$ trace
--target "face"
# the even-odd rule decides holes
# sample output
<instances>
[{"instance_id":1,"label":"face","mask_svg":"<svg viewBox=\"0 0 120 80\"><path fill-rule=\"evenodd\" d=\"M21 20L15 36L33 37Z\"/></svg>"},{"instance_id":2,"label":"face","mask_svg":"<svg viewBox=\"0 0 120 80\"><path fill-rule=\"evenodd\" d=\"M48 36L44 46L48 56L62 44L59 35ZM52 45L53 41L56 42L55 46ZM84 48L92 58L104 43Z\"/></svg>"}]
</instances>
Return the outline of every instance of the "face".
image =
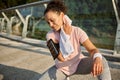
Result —
<instances>
[{"instance_id":1,"label":"face","mask_svg":"<svg viewBox=\"0 0 120 80\"><path fill-rule=\"evenodd\" d=\"M59 31L61 27L63 24L63 15L62 11L59 15L58 13L53 11L50 11L45 14L45 19L51 28L56 31Z\"/></svg>"}]
</instances>

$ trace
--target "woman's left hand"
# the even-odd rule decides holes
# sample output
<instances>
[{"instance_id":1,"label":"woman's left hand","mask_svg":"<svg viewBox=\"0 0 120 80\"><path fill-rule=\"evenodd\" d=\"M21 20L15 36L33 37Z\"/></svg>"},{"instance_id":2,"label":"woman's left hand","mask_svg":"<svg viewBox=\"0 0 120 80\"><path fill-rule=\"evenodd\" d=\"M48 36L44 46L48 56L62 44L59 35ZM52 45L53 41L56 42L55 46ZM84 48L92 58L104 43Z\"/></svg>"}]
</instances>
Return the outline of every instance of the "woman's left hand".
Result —
<instances>
[{"instance_id":1,"label":"woman's left hand","mask_svg":"<svg viewBox=\"0 0 120 80\"><path fill-rule=\"evenodd\" d=\"M102 60L98 57L97 56L94 60L93 64L93 68L92 73L94 77L97 76L102 73L103 69L103 67Z\"/></svg>"}]
</instances>

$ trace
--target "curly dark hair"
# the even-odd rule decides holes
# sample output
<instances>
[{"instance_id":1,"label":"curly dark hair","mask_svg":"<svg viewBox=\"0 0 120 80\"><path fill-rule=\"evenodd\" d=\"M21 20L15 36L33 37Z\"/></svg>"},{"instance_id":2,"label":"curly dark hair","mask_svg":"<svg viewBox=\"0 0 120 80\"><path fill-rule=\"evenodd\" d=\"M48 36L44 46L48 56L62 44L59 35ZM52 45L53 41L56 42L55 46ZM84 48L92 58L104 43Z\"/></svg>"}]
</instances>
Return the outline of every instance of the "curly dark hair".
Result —
<instances>
[{"instance_id":1,"label":"curly dark hair","mask_svg":"<svg viewBox=\"0 0 120 80\"><path fill-rule=\"evenodd\" d=\"M52 11L54 11L59 13L62 12L65 14L66 14L67 10L67 8L62 0L53 0L49 2L45 11L44 12L44 16L47 12Z\"/></svg>"}]
</instances>

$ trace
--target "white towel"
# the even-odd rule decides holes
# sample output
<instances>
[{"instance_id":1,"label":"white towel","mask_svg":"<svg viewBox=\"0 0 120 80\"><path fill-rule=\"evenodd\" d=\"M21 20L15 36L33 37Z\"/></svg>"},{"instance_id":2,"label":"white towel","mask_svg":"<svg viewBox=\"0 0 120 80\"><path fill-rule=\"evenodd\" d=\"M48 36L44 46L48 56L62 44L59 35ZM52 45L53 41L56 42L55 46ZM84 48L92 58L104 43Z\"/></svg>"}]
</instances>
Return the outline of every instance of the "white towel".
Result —
<instances>
[{"instance_id":1,"label":"white towel","mask_svg":"<svg viewBox=\"0 0 120 80\"><path fill-rule=\"evenodd\" d=\"M61 51L64 58L68 57L74 50L73 45L71 43L70 39L70 35L67 35L64 31L63 26L61 27L60 36L60 51ZM72 20L66 15L65 15L63 20L65 24L66 23L69 24L71 27Z\"/></svg>"}]
</instances>

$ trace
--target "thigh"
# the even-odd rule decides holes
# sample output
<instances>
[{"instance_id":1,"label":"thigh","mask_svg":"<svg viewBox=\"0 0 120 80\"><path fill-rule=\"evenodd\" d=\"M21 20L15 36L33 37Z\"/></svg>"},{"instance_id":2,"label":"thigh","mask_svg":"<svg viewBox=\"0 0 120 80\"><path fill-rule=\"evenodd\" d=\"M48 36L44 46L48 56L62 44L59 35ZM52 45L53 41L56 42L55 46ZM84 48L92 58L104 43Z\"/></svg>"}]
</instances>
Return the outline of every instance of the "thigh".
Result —
<instances>
[{"instance_id":1,"label":"thigh","mask_svg":"<svg viewBox=\"0 0 120 80\"><path fill-rule=\"evenodd\" d=\"M76 74L87 74L91 73L93 64L93 59L89 57L88 57L81 59L81 60L79 64L75 73Z\"/></svg>"},{"instance_id":2,"label":"thigh","mask_svg":"<svg viewBox=\"0 0 120 80\"><path fill-rule=\"evenodd\" d=\"M53 66L50 68L42 74L40 79L38 80L64 80L66 78L65 74L56 68L56 66Z\"/></svg>"},{"instance_id":3,"label":"thigh","mask_svg":"<svg viewBox=\"0 0 120 80\"><path fill-rule=\"evenodd\" d=\"M93 65L93 59L91 58L83 58L80 62L76 71L75 74L87 74L91 73ZM99 75L98 76L98 80L111 80L111 75L109 67L107 60L103 57L102 59L103 65L103 72Z\"/></svg>"}]
</instances>

